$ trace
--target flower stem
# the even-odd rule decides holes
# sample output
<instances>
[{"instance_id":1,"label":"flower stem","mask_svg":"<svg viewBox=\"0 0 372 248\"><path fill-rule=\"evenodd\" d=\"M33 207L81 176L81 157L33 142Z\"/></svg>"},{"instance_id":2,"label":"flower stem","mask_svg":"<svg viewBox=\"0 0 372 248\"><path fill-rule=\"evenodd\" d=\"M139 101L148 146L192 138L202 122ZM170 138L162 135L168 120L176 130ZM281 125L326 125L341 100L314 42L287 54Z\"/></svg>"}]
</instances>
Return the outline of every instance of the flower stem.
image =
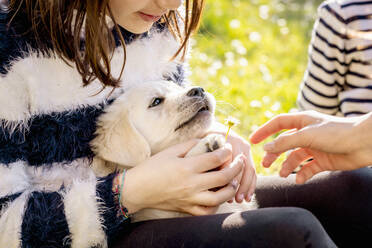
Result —
<instances>
[{"instance_id":1,"label":"flower stem","mask_svg":"<svg viewBox=\"0 0 372 248\"><path fill-rule=\"evenodd\" d=\"M227 141L228 135L231 128L231 126L229 126L225 137L225 143Z\"/></svg>"}]
</instances>

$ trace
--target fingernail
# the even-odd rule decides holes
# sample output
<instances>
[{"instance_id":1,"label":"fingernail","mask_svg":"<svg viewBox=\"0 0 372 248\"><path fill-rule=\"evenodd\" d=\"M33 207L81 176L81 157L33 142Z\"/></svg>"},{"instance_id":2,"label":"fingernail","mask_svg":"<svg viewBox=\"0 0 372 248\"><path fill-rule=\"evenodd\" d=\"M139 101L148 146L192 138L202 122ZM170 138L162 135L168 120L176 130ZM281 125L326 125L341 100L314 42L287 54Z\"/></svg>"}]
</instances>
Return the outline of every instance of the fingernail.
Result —
<instances>
[{"instance_id":1,"label":"fingernail","mask_svg":"<svg viewBox=\"0 0 372 248\"><path fill-rule=\"evenodd\" d=\"M267 167L268 167L269 164L267 160L264 160L261 162L262 166Z\"/></svg>"},{"instance_id":2,"label":"fingernail","mask_svg":"<svg viewBox=\"0 0 372 248\"><path fill-rule=\"evenodd\" d=\"M266 151L270 151L274 149L274 142L268 142L270 143L266 143L263 147L264 150Z\"/></svg>"},{"instance_id":3,"label":"fingernail","mask_svg":"<svg viewBox=\"0 0 372 248\"><path fill-rule=\"evenodd\" d=\"M238 164L243 164L244 162L243 158L241 157L240 156L237 160L236 157L232 163L231 163L226 167L224 168L235 168L233 167L240 165Z\"/></svg>"},{"instance_id":4,"label":"fingernail","mask_svg":"<svg viewBox=\"0 0 372 248\"><path fill-rule=\"evenodd\" d=\"M234 179L231 184L232 184L232 185L235 190L238 186L238 181L235 179Z\"/></svg>"},{"instance_id":5,"label":"fingernail","mask_svg":"<svg viewBox=\"0 0 372 248\"><path fill-rule=\"evenodd\" d=\"M243 201L244 197L244 194L239 194L238 196L238 200L241 201Z\"/></svg>"},{"instance_id":6,"label":"fingernail","mask_svg":"<svg viewBox=\"0 0 372 248\"><path fill-rule=\"evenodd\" d=\"M241 156L240 154L236 156L235 159L237 158L239 162L242 162L243 160L242 154Z\"/></svg>"},{"instance_id":7,"label":"fingernail","mask_svg":"<svg viewBox=\"0 0 372 248\"><path fill-rule=\"evenodd\" d=\"M239 162L243 164L245 163L244 155L240 155Z\"/></svg>"},{"instance_id":8,"label":"fingernail","mask_svg":"<svg viewBox=\"0 0 372 248\"><path fill-rule=\"evenodd\" d=\"M247 197L247 201L250 202L252 198L253 194L249 194Z\"/></svg>"}]
</instances>

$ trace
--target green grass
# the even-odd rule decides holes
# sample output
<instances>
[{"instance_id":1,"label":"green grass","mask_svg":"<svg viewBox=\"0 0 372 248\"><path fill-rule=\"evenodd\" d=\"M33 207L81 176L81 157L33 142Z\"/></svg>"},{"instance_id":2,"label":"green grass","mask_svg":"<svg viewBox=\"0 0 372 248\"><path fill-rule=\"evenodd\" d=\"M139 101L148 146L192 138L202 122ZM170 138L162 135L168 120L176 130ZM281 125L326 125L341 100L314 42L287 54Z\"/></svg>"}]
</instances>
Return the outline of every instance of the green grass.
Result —
<instances>
[{"instance_id":1,"label":"green grass","mask_svg":"<svg viewBox=\"0 0 372 248\"><path fill-rule=\"evenodd\" d=\"M217 101L216 115L221 122L230 115L240 120L241 124L233 129L247 139L253 130L276 114L290 111L296 107L297 92L305 70L307 61L307 51L317 7L322 2L318 0L211 0L207 3L199 33L194 37L190 63L192 73L189 79L195 84L200 85L213 94ZM279 162L269 169L265 169L259 165L263 154L262 145L255 145L252 149L257 172L261 174L271 174L278 170Z\"/></svg>"}]
</instances>

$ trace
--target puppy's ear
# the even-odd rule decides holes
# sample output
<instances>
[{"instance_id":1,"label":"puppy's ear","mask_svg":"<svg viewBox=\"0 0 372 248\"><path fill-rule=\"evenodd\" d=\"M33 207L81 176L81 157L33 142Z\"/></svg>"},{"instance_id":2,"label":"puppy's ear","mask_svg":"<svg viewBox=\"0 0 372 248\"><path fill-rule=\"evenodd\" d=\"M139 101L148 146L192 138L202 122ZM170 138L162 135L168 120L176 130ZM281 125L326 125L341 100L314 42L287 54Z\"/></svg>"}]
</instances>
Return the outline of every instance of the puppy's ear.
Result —
<instances>
[{"instance_id":1,"label":"puppy's ear","mask_svg":"<svg viewBox=\"0 0 372 248\"><path fill-rule=\"evenodd\" d=\"M106 113L102 114L99 119L97 124L96 137L91 143L93 150L97 155L105 160L127 166L134 166L143 161L151 155L151 149L148 143L142 135L137 130L133 125L128 117L129 116L128 111L125 107L125 102L120 100L115 102L107 108Z\"/></svg>"}]
</instances>

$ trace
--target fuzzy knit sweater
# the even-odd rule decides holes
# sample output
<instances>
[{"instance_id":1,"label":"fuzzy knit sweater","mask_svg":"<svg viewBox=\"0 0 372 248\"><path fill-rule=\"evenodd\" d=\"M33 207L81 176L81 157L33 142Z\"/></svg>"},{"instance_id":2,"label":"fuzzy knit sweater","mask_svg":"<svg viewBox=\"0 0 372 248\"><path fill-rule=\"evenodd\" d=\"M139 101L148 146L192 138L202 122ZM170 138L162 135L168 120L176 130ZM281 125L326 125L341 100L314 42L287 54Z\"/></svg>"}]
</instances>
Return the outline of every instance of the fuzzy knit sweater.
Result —
<instances>
[{"instance_id":1,"label":"fuzzy knit sweater","mask_svg":"<svg viewBox=\"0 0 372 248\"><path fill-rule=\"evenodd\" d=\"M94 155L89 144L93 138L96 127L95 120L104 110L124 89L124 87L113 90L109 87L102 91L101 82L95 81L86 87L82 87L82 79L75 66L68 66L50 50L48 55L41 53L29 26L21 11L8 26L11 14L4 4L1 4L0 18L0 248L27 247L107 247L129 222L117 214L118 206L114 199L112 188L113 175L101 178L95 176L89 165ZM121 29L126 41L126 64L122 79L122 86L141 83L148 80L171 79L181 84L184 82L183 64L169 60L179 48L179 44L165 27L159 24L154 26L148 33L138 36ZM113 76L119 75L123 59L123 49L118 43L112 62ZM45 45L50 46L50 41L44 40Z\"/></svg>"}]
</instances>

